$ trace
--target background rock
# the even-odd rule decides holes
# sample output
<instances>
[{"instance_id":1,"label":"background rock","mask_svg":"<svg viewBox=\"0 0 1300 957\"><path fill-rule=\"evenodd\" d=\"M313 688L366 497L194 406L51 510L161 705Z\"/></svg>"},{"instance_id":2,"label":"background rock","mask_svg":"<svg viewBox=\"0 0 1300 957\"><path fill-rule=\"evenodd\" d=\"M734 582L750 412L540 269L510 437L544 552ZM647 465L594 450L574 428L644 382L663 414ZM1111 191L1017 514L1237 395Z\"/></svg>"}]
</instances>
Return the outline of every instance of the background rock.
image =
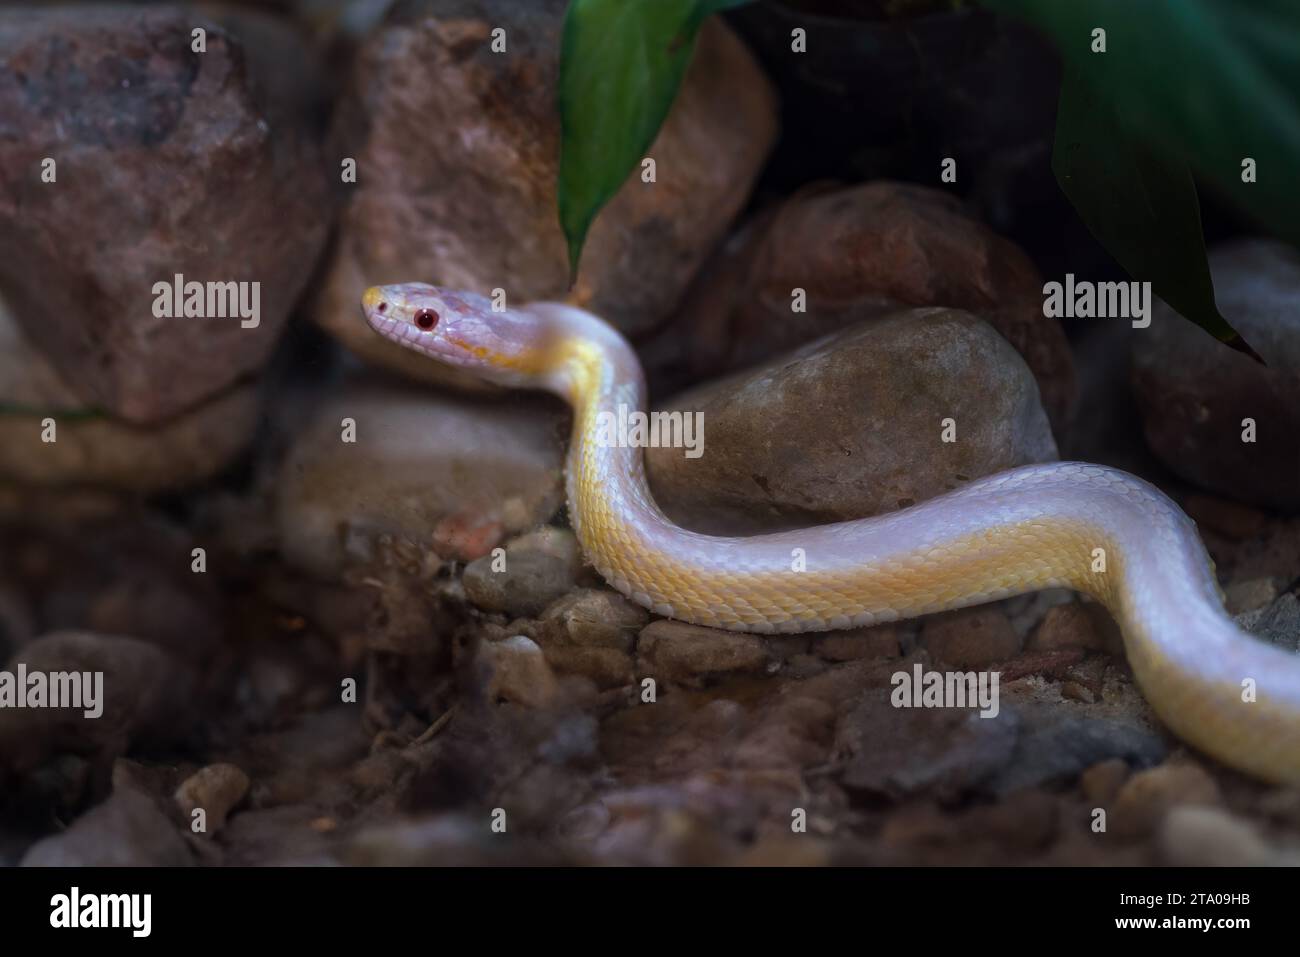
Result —
<instances>
[{"instance_id":1,"label":"background rock","mask_svg":"<svg viewBox=\"0 0 1300 957\"><path fill-rule=\"evenodd\" d=\"M22 773L61 753L85 756L103 771L132 744L171 742L183 735L188 725L185 708L194 706L194 675L157 647L132 638L66 631L45 635L20 648L4 668L13 673L21 661L29 673L62 671L103 672L101 714L90 719L78 708L6 708L0 711L0 773Z\"/></svg>"},{"instance_id":2,"label":"background rock","mask_svg":"<svg viewBox=\"0 0 1300 957\"><path fill-rule=\"evenodd\" d=\"M1025 646L1032 651L1054 651L1067 648L1081 648L1120 655L1124 653L1122 634L1110 613L1101 604L1072 601L1050 607Z\"/></svg>"},{"instance_id":3,"label":"background rock","mask_svg":"<svg viewBox=\"0 0 1300 957\"><path fill-rule=\"evenodd\" d=\"M231 462L251 441L258 422L260 397L257 385L239 385L163 423L142 427L90 410L44 356L22 334L4 304L0 302L0 477L31 485L103 487L148 492L183 487L210 477ZM43 442L44 420L47 416L54 419L56 442Z\"/></svg>"},{"instance_id":4,"label":"background rock","mask_svg":"<svg viewBox=\"0 0 1300 957\"><path fill-rule=\"evenodd\" d=\"M981 718L978 709L941 708L935 709L893 707L888 688L865 692L856 706L842 717L836 729L835 752L845 765L842 781L847 789L895 799L917 794L929 794L949 798L978 787L1011 759L1020 728L1019 716L1005 708L994 718Z\"/></svg>"},{"instance_id":5,"label":"background rock","mask_svg":"<svg viewBox=\"0 0 1300 957\"><path fill-rule=\"evenodd\" d=\"M1149 328L1134 338L1134 382L1149 445L1165 464L1184 479L1232 499L1289 510L1300 509L1300 458L1296 441L1300 427L1300 253L1279 242L1242 239L1214 249L1209 258L1219 310L1268 363L1266 367L1224 346L1158 301ZM1256 442L1241 441L1245 418L1256 420Z\"/></svg>"},{"instance_id":6,"label":"background rock","mask_svg":"<svg viewBox=\"0 0 1300 957\"><path fill-rule=\"evenodd\" d=\"M462 579L467 597L482 609L517 616L535 616L573 588L582 563L580 550L572 531L556 528L546 528L513 540L505 548L504 567L496 570L496 558L490 554L477 559L467 566Z\"/></svg>"},{"instance_id":7,"label":"background rock","mask_svg":"<svg viewBox=\"0 0 1300 957\"><path fill-rule=\"evenodd\" d=\"M1218 808L1191 805L1172 808L1162 821L1158 838L1165 861L1170 866L1193 867L1228 866L1232 867L1295 866L1300 863L1300 855L1280 853L1269 846L1250 823Z\"/></svg>"},{"instance_id":8,"label":"background rock","mask_svg":"<svg viewBox=\"0 0 1300 957\"><path fill-rule=\"evenodd\" d=\"M360 355L425 380L466 382L376 336L360 321L358 302L367 285L422 280L487 293L500 286L514 303L565 298L569 288L567 253L555 210L560 124L555 105L563 0L456 0L401 4L358 55L352 92L340 108L334 136L337 154L357 158L358 179L342 218L338 245L316 313L319 322ZM693 274L743 204L776 133L775 103L767 82L742 44L715 17L702 29L694 59L665 124L648 153L657 162L657 183L645 184L635 175L603 211L590 232L572 298L627 332L641 332L668 317ZM490 31L505 28L509 55L492 53Z\"/></svg>"},{"instance_id":9,"label":"background rock","mask_svg":"<svg viewBox=\"0 0 1300 957\"><path fill-rule=\"evenodd\" d=\"M957 200L938 190L886 180L849 187L810 187L755 218L713 258L691 290L680 317L648 349L652 380L661 387L680 385L762 361L778 353L902 305L950 307L967 310L986 320L1018 350L1032 371L1054 426L1064 426L1071 418L1077 387L1069 348L1059 322L1043 315L1042 279L1022 250L969 215ZM806 291L806 312L792 311L792 290Z\"/></svg>"},{"instance_id":10,"label":"background rock","mask_svg":"<svg viewBox=\"0 0 1300 957\"><path fill-rule=\"evenodd\" d=\"M1020 639L1002 607L997 604L988 604L925 617L923 621L920 641L938 664L960 669L978 668L1012 658L1020 649Z\"/></svg>"},{"instance_id":11,"label":"background rock","mask_svg":"<svg viewBox=\"0 0 1300 957\"><path fill-rule=\"evenodd\" d=\"M486 693L489 700L504 700L532 708L546 707L557 698L559 688L553 673L540 647L526 636L518 635L498 641L486 641L479 646L479 663L490 673L486 685Z\"/></svg>"},{"instance_id":12,"label":"background rock","mask_svg":"<svg viewBox=\"0 0 1300 957\"><path fill-rule=\"evenodd\" d=\"M1119 836L1130 839L1143 836L1155 830L1173 808L1187 806L1219 806L1223 801L1220 784L1198 764L1168 761L1134 775L1125 782L1117 795L1111 819L1111 829Z\"/></svg>"},{"instance_id":13,"label":"background rock","mask_svg":"<svg viewBox=\"0 0 1300 957\"><path fill-rule=\"evenodd\" d=\"M218 763L201 768L182 782L175 792L174 799L186 822L193 822L193 811L201 808L205 814L205 833L212 834L223 827L230 812L247 794L250 783L248 776L237 766L227 763Z\"/></svg>"},{"instance_id":14,"label":"background rock","mask_svg":"<svg viewBox=\"0 0 1300 957\"><path fill-rule=\"evenodd\" d=\"M1019 465L1055 459L1056 450L1034 381L1020 356L989 325L967 314L942 309L918 309L863 323L757 368L676 396L666 408L703 414L703 455L692 460L674 448L646 448L646 467L656 499L674 521L701 532L738 532L768 530L863 517L898 509L957 487L967 481ZM942 419L956 419L956 442L941 442Z\"/></svg>"},{"instance_id":15,"label":"background rock","mask_svg":"<svg viewBox=\"0 0 1300 957\"><path fill-rule=\"evenodd\" d=\"M197 862L178 827L158 807L147 794L128 788L119 788L106 800L79 818L65 832L46 838L31 847L21 862L23 866L52 867L132 867L137 866L172 867L193 865Z\"/></svg>"},{"instance_id":16,"label":"background rock","mask_svg":"<svg viewBox=\"0 0 1300 957\"><path fill-rule=\"evenodd\" d=\"M633 655L638 633L648 620L649 613L616 592L589 588L579 588L560 599L543 612L536 634L548 661L559 671L581 674L591 678L601 689L628 684L633 678Z\"/></svg>"},{"instance_id":17,"label":"background rock","mask_svg":"<svg viewBox=\"0 0 1300 957\"><path fill-rule=\"evenodd\" d=\"M475 401L363 377L345 383L299 436L279 476L277 524L282 551L298 566L328 578L342 570L347 554L367 558L377 536L405 538L444 557L470 560L484 554L505 536L529 529L549 518L562 502L563 417L559 406L517 396L494 402ZM355 444L341 441L344 417L356 421Z\"/></svg>"},{"instance_id":18,"label":"background rock","mask_svg":"<svg viewBox=\"0 0 1300 957\"><path fill-rule=\"evenodd\" d=\"M137 423L162 420L223 389L265 361L324 241L330 219L329 187L318 146L296 119L262 97L261 79L271 69L254 52L270 49L262 41L249 50L218 25L173 7L50 7L0 11L0 50L8 67L0 77L0 110L11 129L0 144L0 285L25 331L84 400ZM153 283L171 280L178 273L188 281L261 282L260 324L242 329L239 318L158 318L153 315ZM308 53L290 28L279 28L274 59L308 59ZM191 29L198 23L207 29L205 54L191 53ZM56 160L57 181L41 182L42 160Z\"/></svg>"},{"instance_id":19,"label":"background rock","mask_svg":"<svg viewBox=\"0 0 1300 957\"><path fill-rule=\"evenodd\" d=\"M655 676L688 684L697 684L704 678L725 675L763 673L773 662L773 656L763 639L754 635L731 632L669 620L651 622L640 634L638 649L641 671L648 676Z\"/></svg>"}]
</instances>

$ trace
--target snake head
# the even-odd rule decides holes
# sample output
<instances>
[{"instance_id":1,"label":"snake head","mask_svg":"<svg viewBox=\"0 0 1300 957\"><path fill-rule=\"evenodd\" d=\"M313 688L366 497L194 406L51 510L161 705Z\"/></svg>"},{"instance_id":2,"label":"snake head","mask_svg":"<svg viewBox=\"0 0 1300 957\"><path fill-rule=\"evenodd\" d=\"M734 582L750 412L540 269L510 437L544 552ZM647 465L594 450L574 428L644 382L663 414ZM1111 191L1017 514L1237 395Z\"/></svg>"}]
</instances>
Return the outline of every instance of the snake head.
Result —
<instances>
[{"instance_id":1,"label":"snake head","mask_svg":"<svg viewBox=\"0 0 1300 957\"><path fill-rule=\"evenodd\" d=\"M472 372L487 380L510 386L533 386L539 357L537 320L522 311L495 308L492 300L478 294L446 289L423 283L405 283L368 288L361 304L368 324L383 337L436 360Z\"/></svg>"}]
</instances>

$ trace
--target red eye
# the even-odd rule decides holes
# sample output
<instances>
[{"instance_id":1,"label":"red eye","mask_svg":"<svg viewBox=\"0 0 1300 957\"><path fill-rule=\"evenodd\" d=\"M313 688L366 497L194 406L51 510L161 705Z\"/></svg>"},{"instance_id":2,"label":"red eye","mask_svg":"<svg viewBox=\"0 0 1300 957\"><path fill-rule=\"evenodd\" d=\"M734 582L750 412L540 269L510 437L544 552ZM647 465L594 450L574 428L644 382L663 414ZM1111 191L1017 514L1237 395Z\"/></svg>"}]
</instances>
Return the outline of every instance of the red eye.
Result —
<instances>
[{"instance_id":1,"label":"red eye","mask_svg":"<svg viewBox=\"0 0 1300 957\"><path fill-rule=\"evenodd\" d=\"M427 331L433 329L437 324L440 318L437 312L431 309L424 308L417 311L414 318L416 325L421 329Z\"/></svg>"}]
</instances>

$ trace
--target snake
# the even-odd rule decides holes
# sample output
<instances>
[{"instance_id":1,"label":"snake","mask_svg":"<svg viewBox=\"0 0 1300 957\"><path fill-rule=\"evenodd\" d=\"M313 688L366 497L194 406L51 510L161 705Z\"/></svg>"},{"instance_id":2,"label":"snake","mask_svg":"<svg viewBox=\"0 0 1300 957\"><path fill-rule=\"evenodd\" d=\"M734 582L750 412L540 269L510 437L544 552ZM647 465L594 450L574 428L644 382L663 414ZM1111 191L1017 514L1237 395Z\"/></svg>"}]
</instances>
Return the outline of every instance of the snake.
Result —
<instances>
[{"instance_id":1,"label":"snake","mask_svg":"<svg viewBox=\"0 0 1300 957\"><path fill-rule=\"evenodd\" d=\"M893 512L799 529L740 537L700 534L672 523L651 496L641 447L609 441L601 415L647 408L644 371L631 344L609 323L577 305L545 301L507 308L501 298L414 282L371 287L363 294L362 311L368 326L393 343L502 387L553 392L572 407L573 422L564 475L570 524L588 560L612 588L657 615L718 629L771 635L851 629L966 607L1049 588L1070 588L1102 603L1119 626L1133 678L1158 717L1178 737L1226 765L1270 783L1300 783L1300 659L1242 630L1226 612L1215 569L1193 521L1165 494L1143 479L1105 465L1060 461L1028 465L972 480L946 493Z\"/></svg>"}]
</instances>

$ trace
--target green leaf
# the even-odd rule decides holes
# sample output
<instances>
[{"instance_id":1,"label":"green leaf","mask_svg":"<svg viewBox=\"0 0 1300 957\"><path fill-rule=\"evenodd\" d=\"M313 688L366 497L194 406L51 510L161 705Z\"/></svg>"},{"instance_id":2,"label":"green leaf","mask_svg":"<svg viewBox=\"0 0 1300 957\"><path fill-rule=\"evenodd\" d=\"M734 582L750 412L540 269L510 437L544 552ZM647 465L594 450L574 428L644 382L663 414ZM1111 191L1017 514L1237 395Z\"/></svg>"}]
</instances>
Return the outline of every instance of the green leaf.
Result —
<instances>
[{"instance_id":1,"label":"green leaf","mask_svg":"<svg viewBox=\"0 0 1300 957\"><path fill-rule=\"evenodd\" d=\"M573 0L567 11L562 40L559 93L561 144L558 196L560 221L568 244L571 279L576 276L584 239L599 210L613 197L651 145L669 111L693 51L698 27L714 12L744 4L750 0Z\"/></svg>"},{"instance_id":2,"label":"green leaf","mask_svg":"<svg viewBox=\"0 0 1300 957\"><path fill-rule=\"evenodd\" d=\"M1155 292L1177 311L1223 341L1232 342L1238 336L1217 309L1205 250L1196 188L1188 166L1164 159L1120 128L1110 104L1098 96L1087 81L1070 68L1062 84L1052 165L1059 183L1089 229L1119 263L1136 279L1151 282Z\"/></svg>"},{"instance_id":3,"label":"green leaf","mask_svg":"<svg viewBox=\"0 0 1300 957\"><path fill-rule=\"evenodd\" d=\"M1082 79L1108 104L1129 142L1141 139L1177 171L1186 166L1283 239L1300 246L1300 191L1294 187L1300 165L1300 3L1288 0L987 0L984 6L1023 17L1053 36L1067 64L1067 84ZM1249 156L1257 162L1257 182L1242 183L1242 161ZM1106 53L1092 53L1092 30L1106 30ZM1110 249L1117 238L1108 230L1098 238ZM1163 241L1161 231L1144 236L1152 246ZM1103 149L1110 144L1092 141L1092 148Z\"/></svg>"}]
</instances>

